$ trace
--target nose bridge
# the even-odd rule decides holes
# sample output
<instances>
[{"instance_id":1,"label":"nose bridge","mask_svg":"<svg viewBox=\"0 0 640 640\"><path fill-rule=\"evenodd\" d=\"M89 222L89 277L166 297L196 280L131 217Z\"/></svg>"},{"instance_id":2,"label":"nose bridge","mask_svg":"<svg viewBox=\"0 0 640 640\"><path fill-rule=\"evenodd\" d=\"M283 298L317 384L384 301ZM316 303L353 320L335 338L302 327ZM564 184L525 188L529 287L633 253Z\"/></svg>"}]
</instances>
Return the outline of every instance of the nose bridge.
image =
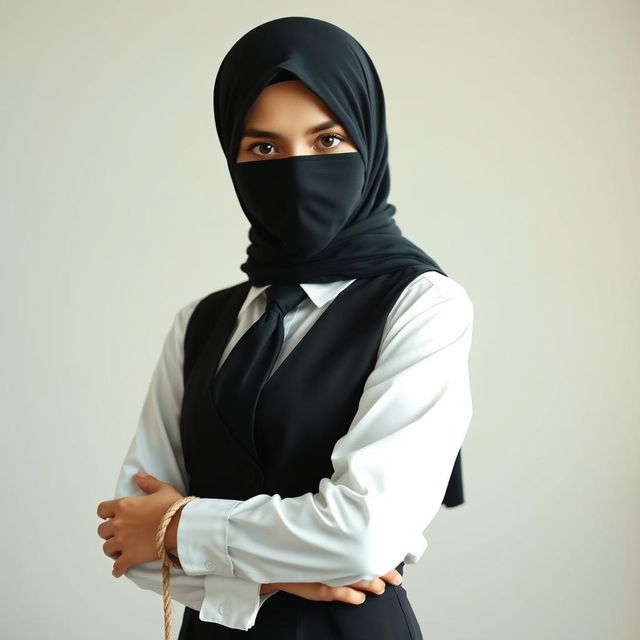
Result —
<instances>
[{"instance_id":1,"label":"nose bridge","mask_svg":"<svg viewBox=\"0 0 640 640\"><path fill-rule=\"evenodd\" d=\"M311 155L315 153L314 150L309 148L305 140L296 140L293 144L289 154L288 155L292 156Z\"/></svg>"},{"instance_id":2,"label":"nose bridge","mask_svg":"<svg viewBox=\"0 0 640 640\"><path fill-rule=\"evenodd\" d=\"M311 155L317 153L316 149L314 147L317 136L317 134L310 136L306 136L302 131L298 132L296 131L282 141L281 148L282 157L289 156Z\"/></svg>"}]
</instances>

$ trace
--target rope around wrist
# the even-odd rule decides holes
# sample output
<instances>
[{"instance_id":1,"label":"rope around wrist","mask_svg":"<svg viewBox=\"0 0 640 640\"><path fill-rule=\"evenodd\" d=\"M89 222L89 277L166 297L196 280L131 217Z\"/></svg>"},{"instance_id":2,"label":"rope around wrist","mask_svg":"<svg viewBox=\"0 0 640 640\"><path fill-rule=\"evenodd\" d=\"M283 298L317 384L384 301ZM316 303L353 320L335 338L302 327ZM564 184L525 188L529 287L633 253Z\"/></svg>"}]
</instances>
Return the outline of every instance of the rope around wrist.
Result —
<instances>
[{"instance_id":1,"label":"rope around wrist","mask_svg":"<svg viewBox=\"0 0 640 640\"><path fill-rule=\"evenodd\" d=\"M159 524L156 535L156 550L159 558L162 562L162 576L163 598L164 620L165 640L172 640L173 636L172 625L172 603L170 593L170 565L181 570L182 566L178 558L165 550L165 540L166 530L174 514L183 506L189 502L200 498L196 496L187 496L176 500L166 511Z\"/></svg>"}]
</instances>

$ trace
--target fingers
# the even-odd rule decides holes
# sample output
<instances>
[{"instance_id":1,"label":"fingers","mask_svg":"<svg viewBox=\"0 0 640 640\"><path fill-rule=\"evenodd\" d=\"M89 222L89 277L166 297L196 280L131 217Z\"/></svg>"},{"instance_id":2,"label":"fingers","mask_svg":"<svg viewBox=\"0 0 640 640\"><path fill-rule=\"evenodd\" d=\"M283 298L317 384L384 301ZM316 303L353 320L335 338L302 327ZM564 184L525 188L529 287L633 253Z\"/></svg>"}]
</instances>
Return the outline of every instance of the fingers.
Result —
<instances>
[{"instance_id":1,"label":"fingers","mask_svg":"<svg viewBox=\"0 0 640 640\"><path fill-rule=\"evenodd\" d=\"M109 519L106 521L101 523L97 528L97 532L100 537L106 540L114 536L115 532L114 529L113 520Z\"/></svg>"},{"instance_id":2,"label":"fingers","mask_svg":"<svg viewBox=\"0 0 640 640\"><path fill-rule=\"evenodd\" d=\"M380 577L372 580L362 580L348 586L356 589L373 593L380 595L385 592L386 583L397 585L401 584L402 580L402 575L395 569L392 570Z\"/></svg>"},{"instance_id":3,"label":"fingers","mask_svg":"<svg viewBox=\"0 0 640 640\"><path fill-rule=\"evenodd\" d=\"M402 576L397 570L393 569L386 574L376 579L359 581L350 585L334 587L321 583L296 583L292 582L276 583L279 589L306 599L318 601L339 601L355 605L362 604L366 599L366 591L378 595L384 594L387 582L394 585L401 584Z\"/></svg>"},{"instance_id":4,"label":"fingers","mask_svg":"<svg viewBox=\"0 0 640 640\"><path fill-rule=\"evenodd\" d=\"M287 582L278 584L280 590L285 591L292 594L309 600L318 601L340 601L354 605L361 604L365 601L366 597L362 591L345 586L331 587L322 583L302 583Z\"/></svg>"},{"instance_id":5,"label":"fingers","mask_svg":"<svg viewBox=\"0 0 640 640\"><path fill-rule=\"evenodd\" d=\"M115 507L117 500L109 500L99 503L97 510L97 516L103 519L115 517Z\"/></svg>"},{"instance_id":6,"label":"fingers","mask_svg":"<svg viewBox=\"0 0 640 640\"><path fill-rule=\"evenodd\" d=\"M397 585L401 584L403 576L395 569L393 569L381 577L385 581L392 584Z\"/></svg>"},{"instance_id":7,"label":"fingers","mask_svg":"<svg viewBox=\"0 0 640 640\"><path fill-rule=\"evenodd\" d=\"M361 591L350 586L331 587L320 582L317 587L320 598L325 601L340 601L354 605L361 604L365 601L366 595Z\"/></svg>"},{"instance_id":8,"label":"fingers","mask_svg":"<svg viewBox=\"0 0 640 640\"><path fill-rule=\"evenodd\" d=\"M337 590L337 595L331 598L334 600L339 600L347 603L356 605L364 603L366 596L362 591L348 586L341 587L334 587L333 590Z\"/></svg>"},{"instance_id":9,"label":"fingers","mask_svg":"<svg viewBox=\"0 0 640 640\"><path fill-rule=\"evenodd\" d=\"M365 580L359 581L348 586L360 590L364 591L368 591L377 595L381 595L385 591L386 583L380 578L376 578L371 580Z\"/></svg>"},{"instance_id":10,"label":"fingers","mask_svg":"<svg viewBox=\"0 0 640 640\"><path fill-rule=\"evenodd\" d=\"M112 575L117 578L125 574L130 567L129 560L121 552L117 557L112 570Z\"/></svg>"}]
</instances>

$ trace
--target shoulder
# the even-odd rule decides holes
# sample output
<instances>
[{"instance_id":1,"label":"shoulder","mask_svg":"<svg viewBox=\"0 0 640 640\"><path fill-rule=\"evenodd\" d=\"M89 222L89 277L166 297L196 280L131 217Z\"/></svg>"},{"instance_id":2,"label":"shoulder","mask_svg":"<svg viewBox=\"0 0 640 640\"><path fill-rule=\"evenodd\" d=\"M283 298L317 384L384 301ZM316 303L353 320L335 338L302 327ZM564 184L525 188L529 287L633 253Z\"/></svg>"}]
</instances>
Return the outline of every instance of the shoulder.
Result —
<instances>
[{"instance_id":1,"label":"shoulder","mask_svg":"<svg viewBox=\"0 0 640 640\"><path fill-rule=\"evenodd\" d=\"M396 306L405 311L413 309L418 313L446 301L451 301L450 307L454 306L467 315L473 314L473 303L466 289L460 282L449 276L444 275L436 271L427 271L421 273L409 282L398 298Z\"/></svg>"},{"instance_id":2,"label":"shoulder","mask_svg":"<svg viewBox=\"0 0 640 640\"><path fill-rule=\"evenodd\" d=\"M236 292L241 286L246 286L246 282L240 282L215 291L206 293L190 299L176 310L173 323L175 332L183 336L197 308L205 311L210 308L214 308L222 300Z\"/></svg>"},{"instance_id":3,"label":"shoulder","mask_svg":"<svg viewBox=\"0 0 640 640\"><path fill-rule=\"evenodd\" d=\"M208 294L204 295L201 295L188 301L180 307L175 313L173 322L174 332L180 336L184 336L190 319L194 311L200 302L206 298Z\"/></svg>"},{"instance_id":4,"label":"shoulder","mask_svg":"<svg viewBox=\"0 0 640 640\"><path fill-rule=\"evenodd\" d=\"M473 303L465 287L455 279L435 271L427 271L421 273L409 282L398 297L387 318L385 337L391 340L395 335L411 333L425 339L429 336L436 336L440 340L454 341L466 333L471 334L474 315Z\"/></svg>"},{"instance_id":5,"label":"shoulder","mask_svg":"<svg viewBox=\"0 0 640 640\"><path fill-rule=\"evenodd\" d=\"M247 280L210 292L189 299L178 308L174 315L171 331L172 337L183 349L185 344L194 333L198 335L211 325L211 321L225 304L235 295L239 295L247 286Z\"/></svg>"}]
</instances>

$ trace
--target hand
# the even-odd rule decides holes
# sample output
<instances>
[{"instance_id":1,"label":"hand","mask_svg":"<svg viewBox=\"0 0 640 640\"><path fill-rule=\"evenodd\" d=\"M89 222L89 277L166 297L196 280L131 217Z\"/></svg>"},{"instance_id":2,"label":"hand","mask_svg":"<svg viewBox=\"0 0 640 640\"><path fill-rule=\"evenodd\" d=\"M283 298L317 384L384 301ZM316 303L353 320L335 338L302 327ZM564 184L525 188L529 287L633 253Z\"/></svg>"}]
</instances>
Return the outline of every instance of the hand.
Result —
<instances>
[{"instance_id":1,"label":"hand","mask_svg":"<svg viewBox=\"0 0 640 640\"><path fill-rule=\"evenodd\" d=\"M113 577L121 577L131 566L141 563L158 560L155 538L160 521L171 504L183 496L173 485L159 480L151 475L140 476L136 473L135 478L139 486L150 495L143 496L130 496L101 502L98 506L97 515L107 521L100 524L97 529L98 535L106 541L103 546L103 552L108 556L116 559L112 571ZM166 531L165 540L165 550L174 549L177 545L176 540L177 524L180 514L180 509L174 515Z\"/></svg>"},{"instance_id":2,"label":"hand","mask_svg":"<svg viewBox=\"0 0 640 640\"><path fill-rule=\"evenodd\" d=\"M395 579L399 578L402 582L402 576L395 568L379 578L371 580L364 580L345 586L331 587L323 583L316 582L302 583L298 582L274 583L268 583L261 585L260 594L272 592L276 590L281 590L306 599L317 601L340 601L352 604L361 604L366 600L366 596L363 592L368 591L380 596L385 590L385 582L396 585Z\"/></svg>"}]
</instances>

